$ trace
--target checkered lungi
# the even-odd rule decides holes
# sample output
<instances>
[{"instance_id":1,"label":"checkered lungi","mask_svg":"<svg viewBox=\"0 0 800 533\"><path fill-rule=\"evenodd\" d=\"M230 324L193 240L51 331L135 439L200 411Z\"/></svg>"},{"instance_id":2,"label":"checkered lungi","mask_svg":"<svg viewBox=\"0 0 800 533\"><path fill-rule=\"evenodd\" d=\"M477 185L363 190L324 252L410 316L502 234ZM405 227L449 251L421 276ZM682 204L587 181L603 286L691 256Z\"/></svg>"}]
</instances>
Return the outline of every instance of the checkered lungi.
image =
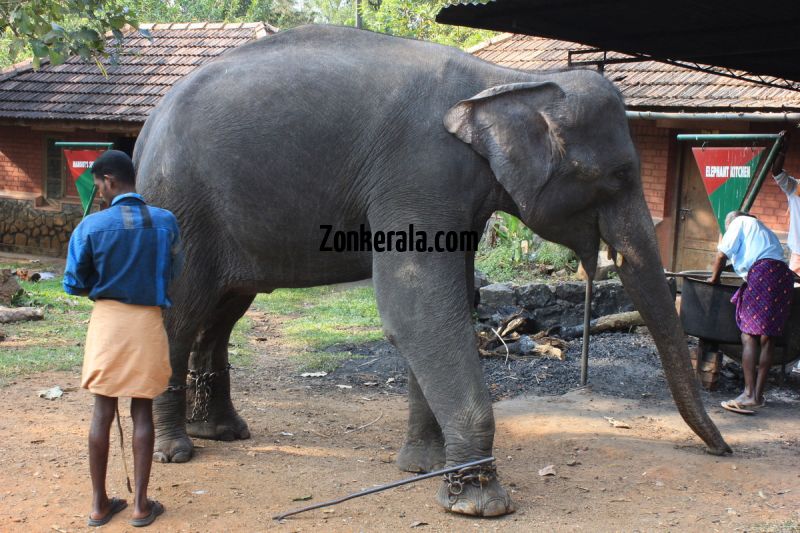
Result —
<instances>
[{"instance_id":1,"label":"checkered lungi","mask_svg":"<svg viewBox=\"0 0 800 533\"><path fill-rule=\"evenodd\" d=\"M785 325L789 316L793 286L793 276L785 262L772 259L761 259L752 266L747 275L747 281L736 292L730 300L736 305L736 320L738 328L744 333L757 336L779 337L783 335Z\"/></svg>"}]
</instances>

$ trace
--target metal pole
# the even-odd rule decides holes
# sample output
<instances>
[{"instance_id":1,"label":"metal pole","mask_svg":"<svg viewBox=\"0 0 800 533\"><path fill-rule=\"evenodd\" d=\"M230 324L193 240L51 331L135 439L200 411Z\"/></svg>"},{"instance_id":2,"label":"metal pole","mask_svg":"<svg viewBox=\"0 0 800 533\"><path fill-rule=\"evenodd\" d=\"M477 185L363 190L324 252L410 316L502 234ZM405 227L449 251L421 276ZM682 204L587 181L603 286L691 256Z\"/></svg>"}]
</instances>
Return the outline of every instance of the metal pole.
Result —
<instances>
[{"instance_id":1,"label":"metal pole","mask_svg":"<svg viewBox=\"0 0 800 533\"><path fill-rule=\"evenodd\" d=\"M778 134L678 134L676 138L680 141L705 141L728 140L741 141L764 140L772 140L777 139L781 136Z\"/></svg>"},{"instance_id":2,"label":"metal pole","mask_svg":"<svg viewBox=\"0 0 800 533\"><path fill-rule=\"evenodd\" d=\"M584 321L583 324L583 340L582 349L580 385L583 386L587 385L588 375L589 342L590 332L591 310L591 305L593 286L593 282L592 277L588 277L586 282L585 295Z\"/></svg>"},{"instance_id":3,"label":"metal pole","mask_svg":"<svg viewBox=\"0 0 800 533\"><path fill-rule=\"evenodd\" d=\"M338 504L339 503L370 494L379 492L407 484L461 470L467 468L493 462L495 460L494 456L450 467L424 474L365 490L337 499L331 500L273 516L273 520L281 520L287 517L308 511Z\"/></svg>"},{"instance_id":4,"label":"metal pole","mask_svg":"<svg viewBox=\"0 0 800 533\"><path fill-rule=\"evenodd\" d=\"M800 113L738 113L734 112L710 113L691 113L669 112L631 111L626 111L626 117L630 119L653 120L691 120L714 121L739 121L762 122L800 122Z\"/></svg>"},{"instance_id":5,"label":"metal pole","mask_svg":"<svg viewBox=\"0 0 800 533\"><path fill-rule=\"evenodd\" d=\"M740 211L749 212L762 185L768 171L771 167L781 145L783 137L776 135L776 139L766 159L763 164L757 177L750 190L740 205Z\"/></svg>"},{"instance_id":6,"label":"metal pole","mask_svg":"<svg viewBox=\"0 0 800 533\"><path fill-rule=\"evenodd\" d=\"M356 23L355 27L358 29L362 29L363 25L362 15L361 10L361 0L355 0L355 9Z\"/></svg>"},{"instance_id":7,"label":"metal pole","mask_svg":"<svg viewBox=\"0 0 800 533\"><path fill-rule=\"evenodd\" d=\"M98 147L104 147L109 148L113 146L113 142L56 142L53 144L57 147L91 147L89 146Z\"/></svg>"}]
</instances>

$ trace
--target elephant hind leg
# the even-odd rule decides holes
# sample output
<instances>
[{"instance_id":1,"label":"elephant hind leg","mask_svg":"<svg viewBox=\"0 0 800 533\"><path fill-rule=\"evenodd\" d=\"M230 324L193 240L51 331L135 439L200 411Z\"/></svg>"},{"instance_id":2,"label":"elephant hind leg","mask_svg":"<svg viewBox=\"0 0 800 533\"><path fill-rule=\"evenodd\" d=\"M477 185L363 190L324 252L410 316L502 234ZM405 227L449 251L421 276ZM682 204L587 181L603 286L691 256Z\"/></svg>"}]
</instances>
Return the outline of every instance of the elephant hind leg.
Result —
<instances>
[{"instance_id":1,"label":"elephant hind leg","mask_svg":"<svg viewBox=\"0 0 800 533\"><path fill-rule=\"evenodd\" d=\"M409 370L408 392L409 410L408 428L405 443L398 455L397 464L401 470L414 473L429 472L444 467L445 461L444 438L440 427L424 396L412 371Z\"/></svg>"},{"instance_id":2,"label":"elephant hind leg","mask_svg":"<svg viewBox=\"0 0 800 533\"><path fill-rule=\"evenodd\" d=\"M247 424L238 414L233 405L230 394L230 368L228 360L228 344L233 327L244 314L254 299L255 295L226 294L217 304L211 316L199 333L195 342L190 359L189 385L187 391L187 431L189 435L199 438L227 441L250 438L250 433Z\"/></svg>"}]
</instances>

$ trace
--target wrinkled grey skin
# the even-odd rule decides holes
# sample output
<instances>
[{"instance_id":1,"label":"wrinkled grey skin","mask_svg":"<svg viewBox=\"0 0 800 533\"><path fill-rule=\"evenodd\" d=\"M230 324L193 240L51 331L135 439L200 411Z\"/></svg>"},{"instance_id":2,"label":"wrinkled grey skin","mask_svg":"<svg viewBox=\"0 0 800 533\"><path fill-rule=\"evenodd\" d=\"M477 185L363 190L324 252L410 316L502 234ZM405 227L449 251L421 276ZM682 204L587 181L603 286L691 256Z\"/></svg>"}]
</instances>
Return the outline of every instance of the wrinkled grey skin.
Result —
<instances>
[{"instance_id":1,"label":"wrinkled grey skin","mask_svg":"<svg viewBox=\"0 0 800 533\"><path fill-rule=\"evenodd\" d=\"M172 291L174 306L166 315L175 385L185 384L187 369L222 371L227 363L227 343L231 328L259 292L373 278L384 331L410 363L408 436L398 461L403 470L422 471L491 455L495 428L489 394L483 382L471 317L473 253L320 253L323 223L345 231L367 222L372 230L402 230L411 222L419 230L481 230L493 210L511 211L542 237L571 247L592 272L601 238L624 256L619 276L656 340L671 391L682 417L716 455L731 451L704 410L690 367L687 346L669 294L639 176L639 161L630 137L621 96L609 82L590 70L537 74L498 67L451 48L344 28L318 26L294 29L242 47L197 70L173 88L149 118L135 147L140 190L150 202L175 212L183 232L187 267ZM193 449L184 424L186 395L172 391L157 399L157 460L179 462L189 460ZM189 424L189 435L227 440L250 436L230 400L229 379L223 374L215 383L209 421ZM449 500L443 486L438 502L454 511L478 515L500 515L513 509L503 488L495 480L481 490L472 488Z\"/></svg>"}]
</instances>

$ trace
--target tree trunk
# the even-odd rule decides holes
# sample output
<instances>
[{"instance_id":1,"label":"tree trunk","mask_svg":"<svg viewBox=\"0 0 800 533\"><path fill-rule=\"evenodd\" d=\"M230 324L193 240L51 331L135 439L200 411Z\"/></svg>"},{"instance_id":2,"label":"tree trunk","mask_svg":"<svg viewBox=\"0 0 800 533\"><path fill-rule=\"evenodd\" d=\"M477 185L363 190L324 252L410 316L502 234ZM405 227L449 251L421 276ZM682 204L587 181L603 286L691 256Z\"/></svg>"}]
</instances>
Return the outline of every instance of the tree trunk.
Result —
<instances>
[{"instance_id":1,"label":"tree trunk","mask_svg":"<svg viewBox=\"0 0 800 533\"><path fill-rule=\"evenodd\" d=\"M0 307L0 323L7 323L20 321L37 320L42 320L44 316L43 310L39 308L27 307L14 308Z\"/></svg>"}]
</instances>

